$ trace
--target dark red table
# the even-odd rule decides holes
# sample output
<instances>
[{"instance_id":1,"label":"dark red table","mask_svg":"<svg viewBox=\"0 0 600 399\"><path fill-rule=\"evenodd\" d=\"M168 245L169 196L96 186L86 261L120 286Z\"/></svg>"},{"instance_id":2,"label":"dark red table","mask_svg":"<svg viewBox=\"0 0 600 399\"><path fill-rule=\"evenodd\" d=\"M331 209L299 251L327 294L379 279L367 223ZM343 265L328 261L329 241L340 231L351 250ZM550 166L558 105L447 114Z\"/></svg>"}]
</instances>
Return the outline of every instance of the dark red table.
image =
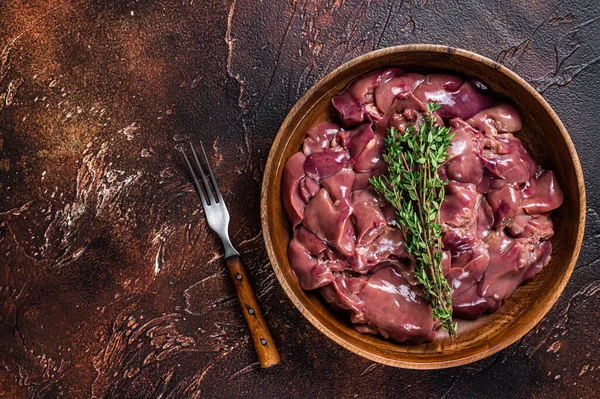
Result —
<instances>
[{"instance_id":1,"label":"dark red table","mask_svg":"<svg viewBox=\"0 0 600 399\"><path fill-rule=\"evenodd\" d=\"M278 398L383 397L444 398L591 398L600 391L600 227L599 204L600 102L600 3L591 0L509 1L270 1L236 0L209 2L198 0L143 1L43 0L2 0L0 7L0 385L1 398L187 398L274 397ZM295 102L313 83L343 62L373 49L404 43L440 43L473 50L507 65L532 83L548 99L567 127L582 159L588 190L588 224L580 261L562 297L545 319L522 340L495 356L464 367L430 372L395 369L375 364L342 349L322 335L301 316L278 286L263 246L259 216L260 181L268 152L279 125ZM234 219L231 236L244 254L282 355L281 365L260 371L222 261L220 244L207 226L175 145L188 140L206 143Z\"/></svg>"}]
</instances>

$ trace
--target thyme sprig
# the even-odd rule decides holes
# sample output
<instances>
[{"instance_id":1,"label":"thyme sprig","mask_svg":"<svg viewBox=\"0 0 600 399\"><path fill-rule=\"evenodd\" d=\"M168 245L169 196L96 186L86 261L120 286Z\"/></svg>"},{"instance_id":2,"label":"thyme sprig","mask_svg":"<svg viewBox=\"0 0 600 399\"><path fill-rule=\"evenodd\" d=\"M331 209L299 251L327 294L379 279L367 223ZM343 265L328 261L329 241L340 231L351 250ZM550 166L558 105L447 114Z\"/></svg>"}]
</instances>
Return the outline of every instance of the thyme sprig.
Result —
<instances>
[{"instance_id":1,"label":"thyme sprig","mask_svg":"<svg viewBox=\"0 0 600 399\"><path fill-rule=\"evenodd\" d=\"M390 203L394 206L398 225L405 235L405 244L407 252L413 257L416 263L415 273L418 280L424 287L423 295L430 303L433 318L439 321L451 338L455 338L457 326L452 319L452 291L442 271L442 228L440 224L440 209L444 199L444 186L448 183L439 179L438 168L447 158L446 151L453 136L448 127L438 125L433 112L440 108L439 104L427 103L427 113L416 125L408 124L403 133L394 128L389 129L385 140L386 148L382 157L388 164L388 175L370 178L371 185Z\"/></svg>"}]
</instances>

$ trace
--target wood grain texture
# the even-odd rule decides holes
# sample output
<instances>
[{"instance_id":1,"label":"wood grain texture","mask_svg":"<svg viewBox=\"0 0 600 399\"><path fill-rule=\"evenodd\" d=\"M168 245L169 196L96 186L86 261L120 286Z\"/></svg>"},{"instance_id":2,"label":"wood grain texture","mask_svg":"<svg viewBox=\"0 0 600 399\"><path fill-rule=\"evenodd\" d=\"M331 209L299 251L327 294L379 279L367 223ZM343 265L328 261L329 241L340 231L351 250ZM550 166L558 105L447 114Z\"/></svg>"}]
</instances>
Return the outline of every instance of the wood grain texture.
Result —
<instances>
[{"instance_id":1,"label":"wood grain texture","mask_svg":"<svg viewBox=\"0 0 600 399\"><path fill-rule=\"evenodd\" d=\"M267 160L262 190L261 213L266 246L275 272L286 293L298 308L317 329L342 346L366 358L392 366L420 369L434 369L464 365L494 354L521 338L538 323L555 303L569 280L579 254L584 234L586 207L584 178L578 155L564 126L547 102L528 84L513 72L489 59L467 51L445 46L427 45L406 45L379 50L359 57L341 66L322 79L298 101L282 124ZM307 131L318 123L338 120L330 99L360 75L385 66L396 66L420 73L430 70L444 70L478 79L496 93L512 101L522 116L523 128L516 136L532 150L534 158L546 168L554 171L565 194L563 205L553 215L554 230L552 258L547 267L528 285L521 287L496 313L484 315L475 321L460 320L457 338L452 340L444 333L440 333L432 342L418 345L394 343L377 336L361 334L353 329L346 315L333 312L316 293L302 290L291 268L287 254L292 231L283 206L281 191L284 165L288 158L301 149Z\"/></svg>"},{"instance_id":2,"label":"wood grain texture","mask_svg":"<svg viewBox=\"0 0 600 399\"><path fill-rule=\"evenodd\" d=\"M408 1L318 0L282 2L278 0L173 1L3 0L0 7L0 352L0 396L8 398L172 398L304 397L535 398L595 397L599 387L600 295L600 164L599 78L600 3L588 0L510 1ZM463 367L428 371L404 370L380 365L345 350L316 330L285 295L273 272L263 243L260 219L260 190L266 158L278 130L291 108L318 80L348 60L376 49L409 43L437 43L471 50L509 67L533 85L547 99L569 131L582 162L588 197L585 240L573 275L554 307L530 333L498 354ZM261 370L223 262L220 243L206 224L176 145L187 140L204 143L233 219L230 234L243 257L283 360L278 366Z\"/></svg>"},{"instance_id":3,"label":"wood grain texture","mask_svg":"<svg viewBox=\"0 0 600 399\"><path fill-rule=\"evenodd\" d=\"M278 364L280 361L280 356L273 338L256 297L253 287L249 279L242 261L241 257L234 255L225 260L229 273L231 281L235 288L236 293L253 342L258 357L261 368L268 368Z\"/></svg>"}]
</instances>

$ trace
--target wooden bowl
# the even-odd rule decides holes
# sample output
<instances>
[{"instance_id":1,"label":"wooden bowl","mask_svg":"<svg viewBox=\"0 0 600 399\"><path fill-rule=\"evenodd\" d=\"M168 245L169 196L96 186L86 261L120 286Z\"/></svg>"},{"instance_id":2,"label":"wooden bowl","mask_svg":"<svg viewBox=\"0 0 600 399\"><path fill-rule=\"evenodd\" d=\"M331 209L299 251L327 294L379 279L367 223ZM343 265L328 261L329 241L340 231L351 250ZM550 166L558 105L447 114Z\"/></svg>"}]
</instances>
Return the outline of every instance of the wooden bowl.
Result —
<instances>
[{"instance_id":1,"label":"wooden bowl","mask_svg":"<svg viewBox=\"0 0 600 399\"><path fill-rule=\"evenodd\" d=\"M526 82L513 72L489 59L468 51L437 45L410 45L388 48L368 53L342 65L322 79L297 102L283 123L276 137L267 161L262 188L261 207L262 224L266 247L275 273L285 292L300 311L317 329L345 348L368 359L392 366L417 369L437 369L467 364L494 354L521 338L541 320L560 296L574 268L582 242L586 213L584 180L578 156L566 129L548 103ZM551 261L535 279L522 287L495 313L485 315L474 321L459 320L458 337L453 342L443 333L432 342L418 345L397 343L378 336L360 334L351 327L348 316L331 310L320 298L318 293L305 291L301 288L290 266L287 251L291 235L291 227L282 203L281 188L283 168L288 158L299 150L309 128L324 121L338 120L330 100L352 80L366 72L385 66L401 66L421 73L436 70L445 70L479 79L497 93L510 99L522 115L523 129L517 135L532 152L537 162L546 168L554 171L565 194L563 205L553 213L555 236L551 239L553 248Z\"/></svg>"}]
</instances>

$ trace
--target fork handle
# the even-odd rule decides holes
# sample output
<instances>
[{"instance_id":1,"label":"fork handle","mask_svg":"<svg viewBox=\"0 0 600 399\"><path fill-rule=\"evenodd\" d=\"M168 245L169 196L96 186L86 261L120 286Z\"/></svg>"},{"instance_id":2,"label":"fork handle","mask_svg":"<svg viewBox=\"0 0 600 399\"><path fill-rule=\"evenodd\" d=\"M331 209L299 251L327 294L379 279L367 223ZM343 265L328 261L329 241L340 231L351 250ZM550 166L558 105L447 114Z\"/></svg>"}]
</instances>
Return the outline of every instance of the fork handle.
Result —
<instances>
[{"instance_id":1,"label":"fork handle","mask_svg":"<svg viewBox=\"0 0 600 399\"><path fill-rule=\"evenodd\" d=\"M241 258L237 255L227 257L225 261L246 321L249 328L250 333L259 361L261 368L267 368L275 365L280 362L280 356L258 302L252 285L247 275Z\"/></svg>"}]
</instances>

